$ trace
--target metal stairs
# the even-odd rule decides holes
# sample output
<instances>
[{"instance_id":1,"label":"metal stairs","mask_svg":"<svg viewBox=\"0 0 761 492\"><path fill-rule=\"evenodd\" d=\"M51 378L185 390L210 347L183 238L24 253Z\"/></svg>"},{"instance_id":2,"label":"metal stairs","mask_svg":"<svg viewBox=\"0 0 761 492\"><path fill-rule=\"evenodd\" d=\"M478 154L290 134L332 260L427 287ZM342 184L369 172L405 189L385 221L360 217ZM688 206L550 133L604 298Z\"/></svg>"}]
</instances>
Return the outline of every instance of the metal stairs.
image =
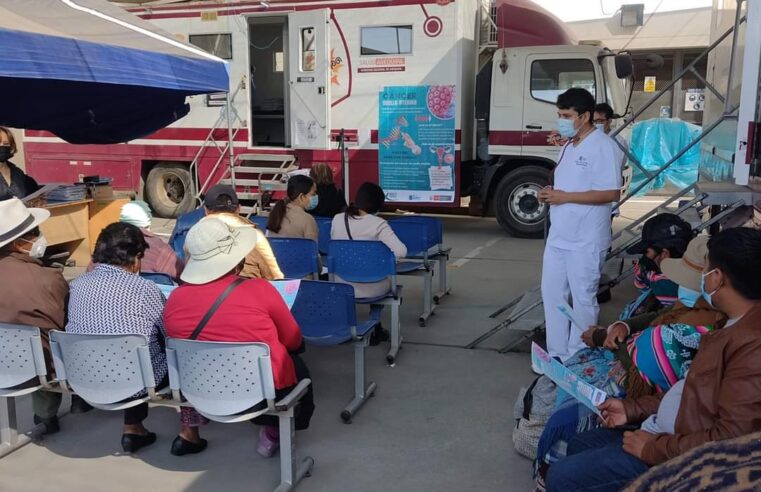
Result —
<instances>
[{"instance_id":1,"label":"metal stairs","mask_svg":"<svg viewBox=\"0 0 761 492\"><path fill-rule=\"evenodd\" d=\"M260 214L268 208L272 194L279 191L286 191L288 174L297 169L295 155L289 154L243 153L236 156L234 165L226 174L225 178L221 179L220 183L234 186L241 204L241 214L247 217Z\"/></svg>"}]
</instances>

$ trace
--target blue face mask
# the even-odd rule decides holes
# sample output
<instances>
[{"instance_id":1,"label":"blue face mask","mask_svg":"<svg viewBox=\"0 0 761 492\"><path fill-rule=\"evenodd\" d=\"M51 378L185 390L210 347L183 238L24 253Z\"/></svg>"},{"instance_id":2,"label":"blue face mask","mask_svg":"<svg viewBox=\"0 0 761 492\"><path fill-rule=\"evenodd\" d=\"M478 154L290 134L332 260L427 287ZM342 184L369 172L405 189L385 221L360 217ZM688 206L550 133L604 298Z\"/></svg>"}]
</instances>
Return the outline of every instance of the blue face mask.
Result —
<instances>
[{"instance_id":1,"label":"blue face mask","mask_svg":"<svg viewBox=\"0 0 761 492\"><path fill-rule=\"evenodd\" d=\"M697 300L701 297L701 293L684 287L679 285L678 290L678 298L681 304L687 307L692 308L696 304Z\"/></svg>"},{"instance_id":2,"label":"blue face mask","mask_svg":"<svg viewBox=\"0 0 761 492\"><path fill-rule=\"evenodd\" d=\"M314 195L310 197L308 202L305 208L307 210L312 210L317 207L318 203L319 203L319 199L318 195Z\"/></svg>"},{"instance_id":3,"label":"blue face mask","mask_svg":"<svg viewBox=\"0 0 761 492\"><path fill-rule=\"evenodd\" d=\"M572 138L577 135L578 131L574 126L574 122L575 118L571 119L558 118L557 123L558 131L561 137L568 138Z\"/></svg>"},{"instance_id":4,"label":"blue face mask","mask_svg":"<svg viewBox=\"0 0 761 492\"><path fill-rule=\"evenodd\" d=\"M712 306L714 306L712 300L712 295L716 293L719 290L717 289L710 293L706 292L705 287L705 277L716 271L715 269L706 272L701 274L701 293L704 299Z\"/></svg>"}]
</instances>

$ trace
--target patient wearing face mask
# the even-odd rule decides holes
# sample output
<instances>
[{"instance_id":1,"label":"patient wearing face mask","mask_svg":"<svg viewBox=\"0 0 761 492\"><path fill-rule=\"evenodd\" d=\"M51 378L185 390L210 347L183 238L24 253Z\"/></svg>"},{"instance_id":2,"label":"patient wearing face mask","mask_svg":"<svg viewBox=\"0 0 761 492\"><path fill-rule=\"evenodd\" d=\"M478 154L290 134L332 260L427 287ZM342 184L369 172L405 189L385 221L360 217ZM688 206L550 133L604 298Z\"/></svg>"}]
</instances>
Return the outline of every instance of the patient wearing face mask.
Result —
<instances>
[{"instance_id":1,"label":"patient wearing face mask","mask_svg":"<svg viewBox=\"0 0 761 492\"><path fill-rule=\"evenodd\" d=\"M308 212L317 207L319 200L315 183L312 178L302 175L294 175L288 181L286 193L287 197L276 204L270 212L267 225L268 235L272 237L304 238L318 241L318 229L316 221Z\"/></svg>"}]
</instances>

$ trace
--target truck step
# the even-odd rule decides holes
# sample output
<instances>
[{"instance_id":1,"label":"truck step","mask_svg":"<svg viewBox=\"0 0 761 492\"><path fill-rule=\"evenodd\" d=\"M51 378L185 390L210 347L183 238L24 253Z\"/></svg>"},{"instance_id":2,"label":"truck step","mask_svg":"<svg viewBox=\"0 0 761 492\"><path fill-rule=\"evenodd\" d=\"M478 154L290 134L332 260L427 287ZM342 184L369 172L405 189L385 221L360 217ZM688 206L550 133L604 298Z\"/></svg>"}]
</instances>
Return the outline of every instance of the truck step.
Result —
<instances>
[{"instance_id":1,"label":"truck step","mask_svg":"<svg viewBox=\"0 0 761 492\"><path fill-rule=\"evenodd\" d=\"M242 179L237 177L235 180L235 185L238 186L259 187L261 185L262 188L266 190L283 190L287 189L287 184L277 180ZM221 184L231 185L233 180L227 178L220 180Z\"/></svg>"},{"instance_id":2,"label":"truck step","mask_svg":"<svg viewBox=\"0 0 761 492\"><path fill-rule=\"evenodd\" d=\"M266 175L283 174L291 171L297 169L297 167L292 165L284 168L272 167L246 166L236 166L234 169L237 174L261 174Z\"/></svg>"},{"instance_id":3,"label":"truck step","mask_svg":"<svg viewBox=\"0 0 761 492\"><path fill-rule=\"evenodd\" d=\"M274 162L295 162L295 158L293 155L283 154L258 154L255 153L251 154L240 154L236 156L237 160L242 161L251 161Z\"/></svg>"}]
</instances>

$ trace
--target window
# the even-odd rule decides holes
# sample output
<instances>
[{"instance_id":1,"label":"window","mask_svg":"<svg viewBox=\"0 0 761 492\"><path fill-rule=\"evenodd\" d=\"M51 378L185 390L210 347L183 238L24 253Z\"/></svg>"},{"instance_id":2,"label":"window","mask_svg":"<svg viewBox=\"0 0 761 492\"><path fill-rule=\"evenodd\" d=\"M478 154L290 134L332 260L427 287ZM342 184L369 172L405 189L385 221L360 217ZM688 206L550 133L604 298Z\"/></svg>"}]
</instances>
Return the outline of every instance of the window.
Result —
<instances>
[{"instance_id":1,"label":"window","mask_svg":"<svg viewBox=\"0 0 761 492\"><path fill-rule=\"evenodd\" d=\"M189 35L189 42L205 51L218 57L227 60L232 59L232 53L231 34L227 33L215 34L193 35Z\"/></svg>"},{"instance_id":2,"label":"window","mask_svg":"<svg viewBox=\"0 0 761 492\"><path fill-rule=\"evenodd\" d=\"M412 25L396 26L361 27L361 55L387 55L412 54Z\"/></svg>"},{"instance_id":3,"label":"window","mask_svg":"<svg viewBox=\"0 0 761 492\"><path fill-rule=\"evenodd\" d=\"M315 58L316 54L316 33L314 27L301 28L301 66L300 68L302 72L312 72L315 70L316 60Z\"/></svg>"},{"instance_id":4,"label":"window","mask_svg":"<svg viewBox=\"0 0 761 492\"><path fill-rule=\"evenodd\" d=\"M560 94L573 87L585 88L595 97L595 85L594 66L590 60L582 59L555 59L551 60L540 60L532 62L530 89L532 98L554 104Z\"/></svg>"}]
</instances>

